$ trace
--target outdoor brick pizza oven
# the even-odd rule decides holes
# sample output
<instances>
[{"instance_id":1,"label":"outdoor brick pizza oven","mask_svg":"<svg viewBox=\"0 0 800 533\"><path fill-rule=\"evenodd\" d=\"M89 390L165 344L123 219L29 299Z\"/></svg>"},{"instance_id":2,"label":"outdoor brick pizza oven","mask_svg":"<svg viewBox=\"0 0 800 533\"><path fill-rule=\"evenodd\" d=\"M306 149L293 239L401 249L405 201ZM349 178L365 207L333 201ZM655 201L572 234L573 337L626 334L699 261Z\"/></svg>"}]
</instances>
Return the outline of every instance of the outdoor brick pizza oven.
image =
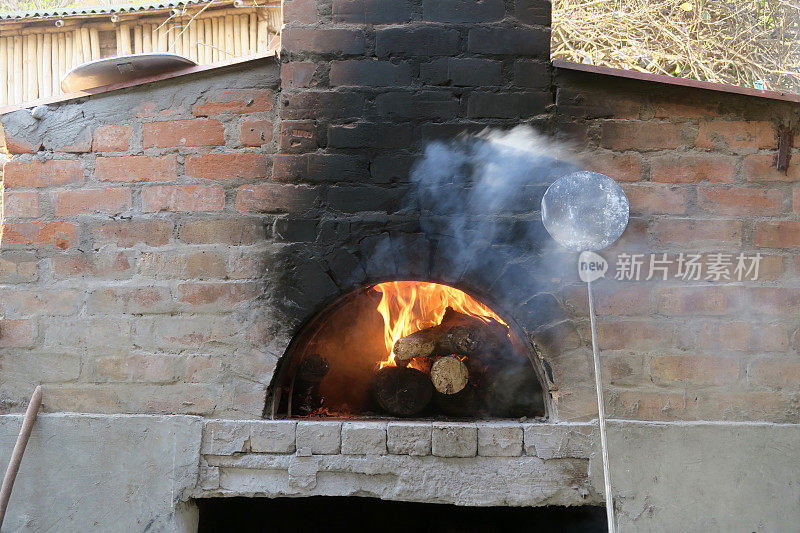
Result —
<instances>
[{"instance_id":1,"label":"outdoor brick pizza oven","mask_svg":"<svg viewBox=\"0 0 800 533\"><path fill-rule=\"evenodd\" d=\"M11 210L3 246L41 246L66 301L74 295L89 295L75 317L74 339L81 349L88 389L79 391L71 384L45 387L45 409L202 414L197 480L173 491L178 501L201 501L201 525L240 505L235 497L375 497L383 500L484 507L596 505L602 501L588 474L594 439L590 413L564 413L585 422L553 424L559 419L552 363L562 351L579 350L575 333L559 333L568 315L551 291L562 260L552 251L537 210L547 184L575 165L549 161L540 168L527 168L512 146L505 155L520 186L485 191L470 170L477 162L433 166L452 169L431 182L432 171L411 169L433 142L460 143L475 156L488 140L472 135L492 126L504 131L523 123L541 130L552 120L546 2L515 11L499 1L479 3L458 22L436 7L423 22L411 4L378 1L378 12L335 1L326 10L310 1L286 1L282 57L254 60L41 108L34 118L26 109L3 116L7 146L17 156L5 169L14 201L31 188L45 188L41 212L55 221L28 220L32 214ZM589 373L574 380L587 385L576 397L591 399ZM106 405L101 388L114 395L117 386L126 392ZM45 342L72 342L55 332L44 335ZM310 498L305 514L329 504ZM489 198L503 198L487 212L483 203ZM138 382L155 382L140 394ZM426 178L412 184L411 173Z\"/></svg>"},{"instance_id":2,"label":"outdoor brick pizza oven","mask_svg":"<svg viewBox=\"0 0 800 533\"><path fill-rule=\"evenodd\" d=\"M43 383L44 401L12 501L9 528L51 523L53 514L77 531L92 523L99 529L191 531L199 516L202 529L237 518L284 516L291 508L300 531L322 516L330 527L353 508L409 529L408 516L439 525L445 511L462 531L515 519L541 524L604 523L603 498L585 287L577 282L575 255L556 248L541 224L540 199L551 181L583 165L621 181L631 201L631 223L613 252L705 253L736 248L762 251L765 280L747 283L597 282L598 321L609 416L609 436L619 521L640 529L673 530L703 486L737 486L739 457L768 454L764 447L742 446L731 434L769 433L778 442L797 442L789 423L797 421L796 361L786 355L797 345L795 291L784 288L796 250L797 153L787 172L774 169L780 125L796 118L796 104L582 72L549 64L549 3L541 0L285 0L281 53L49 104L34 115L24 109L2 113L5 143L13 159L4 166L7 217L2 244L0 342L0 435L10 440L34 384ZM762 501L797 498L754 483L752 491L726 495L764 523L780 515ZM522 153L541 141L548 156L536 167ZM662 470L686 460L686 487ZM502 169L502 179L477 179L475 169ZM778 460L772 460L776 477L794 474ZM30 478L66 488L42 491ZM710 449L725 460L696 458ZM651 461L654 447L670 461ZM673 445L694 434L693 446Z\"/></svg>"},{"instance_id":3,"label":"outdoor brick pizza oven","mask_svg":"<svg viewBox=\"0 0 800 533\"><path fill-rule=\"evenodd\" d=\"M456 181L412 183L410 176L428 144L495 126L506 130L523 122L541 129L549 119L548 3L509 8L492 1L457 22L436 8L416 22L413 7L378 2L365 7L335 2L329 15L310 2L286 2L281 78L279 151L273 158L271 180L286 184L279 194L265 188L259 203L277 202L289 213L273 226L279 244L268 266L268 339L279 357L263 407L264 421L206 421L198 498L206 518L226 511L208 497L225 496L230 510L239 496L369 496L387 500L489 507L526 506L593 506L603 501L588 474L596 434L587 422L552 424L559 419L552 363L563 352L578 350L581 369L587 362L561 303L552 295L552 279L562 277L563 254L554 251L540 222L539 202L549 182L575 166L554 160L541 168L526 168L519 187L488 212L478 211L469 172L456 173ZM564 418L582 418L570 409L591 400L590 373L575 378L586 388L566 397ZM309 499L305 513L324 513L325 501ZM527 47L524 51L505 41L507 31ZM415 88L410 76L418 71L423 88ZM506 66L500 57L513 49L515 56ZM468 89L477 83L494 89Z\"/></svg>"}]
</instances>

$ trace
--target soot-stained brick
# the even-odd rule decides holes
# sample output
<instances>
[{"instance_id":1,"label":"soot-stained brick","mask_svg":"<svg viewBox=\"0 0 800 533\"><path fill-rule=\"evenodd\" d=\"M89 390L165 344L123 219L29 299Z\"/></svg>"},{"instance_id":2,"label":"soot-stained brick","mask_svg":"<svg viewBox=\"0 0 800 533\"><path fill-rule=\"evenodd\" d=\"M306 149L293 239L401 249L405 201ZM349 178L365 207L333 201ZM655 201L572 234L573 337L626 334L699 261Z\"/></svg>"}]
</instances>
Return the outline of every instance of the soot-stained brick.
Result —
<instances>
[{"instance_id":1,"label":"soot-stained brick","mask_svg":"<svg viewBox=\"0 0 800 533\"><path fill-rule=\"evenodd\" d=\"M335 22L370 24L385 24L406 22L411 19L413 11L412 2L408 0L332 0L332 17Z\"/></svg>"},{"instance_id":2,"label":"soot-stained brick","mask_svg":"<svg viewBox=\"0 0 800 533\"><path fill-rule=\"evenodd\" d=\"M505 14L504 0L423 0L423 19L427 21L450 23L473 23L490 22L502 20Z\"/></svg>"},{"instance_id":3,"label":"soot-stained brick","mask_svg":"<svg viewBox=\"0 0 800 533\"><path fill-rule=\"evenodd\" d=\"M450 91L423 91L393 91L380 94L375 98L375 108L378 114L382 116L416 119L446 119L453 118L459 115L462 107L460 97Z\"/></svg>"},{"instance_id":4,"label":"soot-stained brick","mask_svg":"<svg viewBox=\"0 0 800 533\"><path fill-rule=\"evenodd\" d=\"M335 148L402 148L411 145L412 129L410 124L386 123L356 122L342 125L329 126L328 133L328 146Z\"/></svg>"},{"instance_id":5,"label":"soot-stained brick","mask_svg":"<svg viewBox=\"0 0 800 533\"><path fill-rule=\"evenodd\" d=\"M363 181L369 178L366 156L356 155L321 153L290 155L276 155L273 164L273 178L282 181L298 181L315 183L326 182L355 181Z\"/></svg>"},{"instance_id":6,"label":"soot-stained brick","mask_svg":"<svg viewBox=\"0 0 800 533\"><path fill-rule=\"evenodd\" d=\"M445 85L483 87L502 85L502 62L495 60L476 58L439 58L430 62L420 65L420 78L427 83L433 85Z\"/></svg>"},{"instance_id":7,"label":"soot-stained brick","mask_svg":"<svg viewBox=\"0 0 800 533\"><path fill-rule=\"evenodd\" d=\"M460 37L458 30L444 28L436 26L429 27L425 26L411 26L409 27L395 27L378 30L376 37L376 55L381 58L386 57L406 56L425 57L454 55L459 51Z\"/></svg>"}]
</instances>

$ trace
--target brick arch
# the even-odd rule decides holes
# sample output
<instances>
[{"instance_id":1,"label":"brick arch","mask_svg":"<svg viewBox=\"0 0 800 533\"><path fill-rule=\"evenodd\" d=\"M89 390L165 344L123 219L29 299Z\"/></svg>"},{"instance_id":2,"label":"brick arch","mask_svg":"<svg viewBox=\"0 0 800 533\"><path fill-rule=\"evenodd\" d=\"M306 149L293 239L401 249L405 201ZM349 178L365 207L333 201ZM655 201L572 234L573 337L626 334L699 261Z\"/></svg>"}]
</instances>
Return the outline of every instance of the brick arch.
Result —
<instances>
[{"instance_id":1,"label":"brick arch","mask_svg":"<svg viewBox=\"0 0 800 533\"><path fill-rule=\"evenodd\" d=\"M446 284L462 290L496 311L511 326L513 333L525 344L525 352L536 372L542 390L546 392L545 409L549 418L557 418L557 408L551 393L557 389L554 376L551 352L564 349L564 334L574 334L576 328L562 302L552 292L538 292L529 297L521 297L513 292L499 292L498 287L508 287L517 276L530 276L530 272L521 265L499 268L495 273L493 285L466 272L459 274L434 273L430 261L415 266L403 262L404 268L398 271L395 265L371 265L353 258L351 276L339 279L328 263L319 259L296 265L295 272L304 272L296 278L309 283L299 300L284 301L284 318L280 345L287 347L280 357L276 371L273 375L264 414L269 414L274 386L280 379L282 366L287 364L287 356L308 325L324 310L354 292L383 281L402 280L432 281ZM280 283L286 287L285 276ZM557 360L559 354L553 353Z\"/></svg>"}]
</instances>

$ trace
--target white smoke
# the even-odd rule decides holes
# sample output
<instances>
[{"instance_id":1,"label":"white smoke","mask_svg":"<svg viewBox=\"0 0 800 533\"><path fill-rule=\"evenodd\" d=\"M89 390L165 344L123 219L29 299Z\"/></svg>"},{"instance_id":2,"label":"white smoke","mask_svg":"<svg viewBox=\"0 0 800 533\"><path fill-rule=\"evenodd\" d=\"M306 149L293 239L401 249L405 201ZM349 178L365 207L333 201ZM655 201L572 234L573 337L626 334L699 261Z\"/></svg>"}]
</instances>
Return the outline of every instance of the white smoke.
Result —
<instances>
[{"instance_id":1,"label":"white smoke","mask_svg":"<svg viewBox=\"0 0 800 533\"><path fill-rule=\"evenodd\" d=\"M577 165L568 161L570 154L566 149L527 126L519 126L509 130L488 130L476 135L465 135L451 141L430 143L411 171L411 180L415 188L417 206L423 215L421 219L422 230L429 235L444 235L448 237L447 251L454 263L469 264L473 270L484 266L496 269L498 258L481 254L480 250L489 246L503 244L516 257L528 255L534 250L552 246L552 240L545 234L541 221L541 198L547 187L560 176L580 169Z\"/></svg>"}]
</instances>

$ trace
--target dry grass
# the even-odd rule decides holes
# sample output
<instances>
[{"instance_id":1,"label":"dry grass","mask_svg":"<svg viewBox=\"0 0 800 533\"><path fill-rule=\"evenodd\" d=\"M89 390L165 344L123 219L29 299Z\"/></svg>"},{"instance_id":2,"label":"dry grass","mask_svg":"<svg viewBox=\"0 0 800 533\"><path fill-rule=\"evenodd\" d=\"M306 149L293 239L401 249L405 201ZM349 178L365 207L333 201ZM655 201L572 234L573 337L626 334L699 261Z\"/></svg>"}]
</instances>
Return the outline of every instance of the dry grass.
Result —
<instances>
[{"instance_id":1,"label":"dry grass","mask_svg":"<svg viewBox=\"0 0 800 533\"><path fill-rule=\"evenodd\" d=\"M553 6L552 58L757 88L800 92L800 0L555 0Z\"/></svg>"}]
</instances>

